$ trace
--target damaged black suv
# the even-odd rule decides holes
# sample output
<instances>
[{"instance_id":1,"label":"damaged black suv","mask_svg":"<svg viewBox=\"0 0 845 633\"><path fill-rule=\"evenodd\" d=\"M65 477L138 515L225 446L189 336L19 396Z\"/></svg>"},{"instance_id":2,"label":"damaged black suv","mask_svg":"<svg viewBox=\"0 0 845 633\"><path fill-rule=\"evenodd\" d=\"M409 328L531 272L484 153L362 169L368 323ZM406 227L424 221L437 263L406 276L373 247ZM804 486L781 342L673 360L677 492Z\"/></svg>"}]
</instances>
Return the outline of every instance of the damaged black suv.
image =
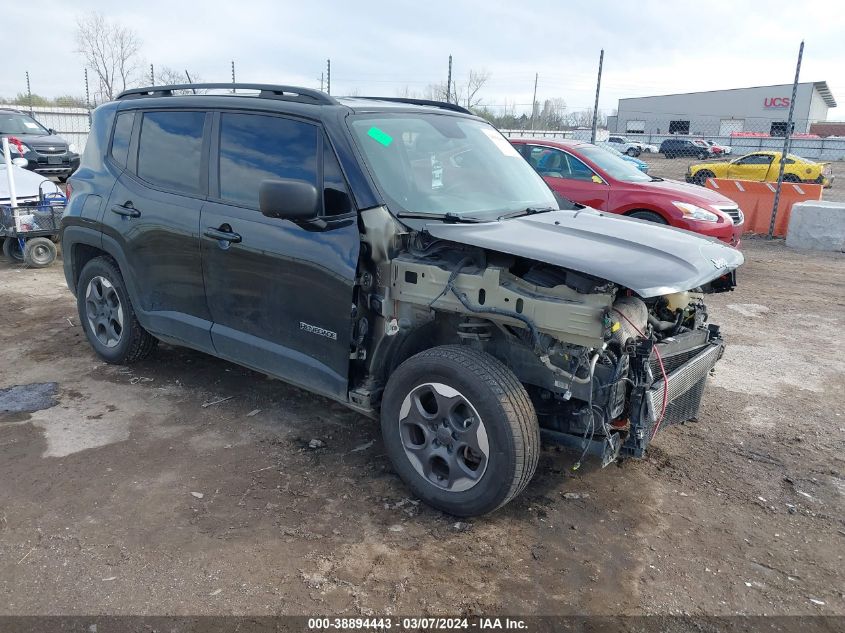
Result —
<instances>
[{"instance_id":1,"label":"damaged black suv","mask_svg":"<svg viewBox=\"0 0 845 633\"><path fill-rule=\"evenodd\" d=\"M561 210L548 187L504 137L486 122L453 104L389 98L335 98L313 90L280 85L213 84L132 89L94 111L91 134L79 170L74 174L62 232L65 274L88 339L99 356L111 363L130 363L149 355L159 340L200 350L282 379L380 419L386 450L398 474L421 500L457 516L487 513L507 503L529 483L537 464L541 434L609 463L624 455L641 456L659 429L697 415L707 376L725 349L717 326L708 323L704 294L732 289L741 253L687 232L586 209Z\"/></svg>"}]
</instances>

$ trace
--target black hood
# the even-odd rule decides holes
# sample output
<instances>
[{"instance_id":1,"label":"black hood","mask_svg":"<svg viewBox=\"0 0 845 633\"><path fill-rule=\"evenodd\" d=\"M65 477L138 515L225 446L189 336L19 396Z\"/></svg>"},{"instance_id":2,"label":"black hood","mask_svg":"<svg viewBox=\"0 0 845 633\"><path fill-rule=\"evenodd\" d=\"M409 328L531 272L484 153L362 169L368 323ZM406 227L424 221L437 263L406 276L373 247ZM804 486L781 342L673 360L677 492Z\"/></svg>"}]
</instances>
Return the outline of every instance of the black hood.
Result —
<instances>
[{"instance_id":1,"label":"black hood","mask_svg":"<svg viewBox=\"0 0 845 633\"><path fill-rule=\"evenodd\" d=\"M12 134L2 133L0 136L13 137L17 138L26 145L32 148L37 148L54 147L57 149L66 149L68 146L68 142L60 136L54 134L50 135L18 134Z\"/></svg>"},{"instance_id":2,"label":"black hood","mask_svg":"<svg viewBox=\"0 0 845 633\"><path fill-rule=\"evenodd\" d=\"M739 251L716 240L683 230L588 209L573 211L556 211L510 219L473 224L430 223L424 227L433 237L523 257L577 271L627 287L643 297L651 297L692 289L711 281L740 266L745 260Z\"/></svg>"}]
</instances>

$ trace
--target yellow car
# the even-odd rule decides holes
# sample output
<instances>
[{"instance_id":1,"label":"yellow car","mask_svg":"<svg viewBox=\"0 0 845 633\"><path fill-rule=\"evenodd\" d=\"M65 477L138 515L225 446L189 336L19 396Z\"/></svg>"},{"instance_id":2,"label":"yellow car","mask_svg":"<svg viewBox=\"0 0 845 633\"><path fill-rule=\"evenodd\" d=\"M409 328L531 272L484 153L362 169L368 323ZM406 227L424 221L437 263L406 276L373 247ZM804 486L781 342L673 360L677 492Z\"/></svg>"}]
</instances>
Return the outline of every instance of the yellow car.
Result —
<instances>
[{"instance_id":1,"label":"yellow car","mask_svg":"<svg viewBox=\"0 0 845 633\"><path fill-rule=\"evenodd\" d=\"M782 152L774 151L758 151L730 161L697 163L689 166L686 176L686 182L704 185L707 178L725 178L745 180L777 182ZM784 164L784 182L797 182L820 184L827 188L832 186L833 175L829 164L811 161L789 153Z\"/></svg>"}]
</instances>

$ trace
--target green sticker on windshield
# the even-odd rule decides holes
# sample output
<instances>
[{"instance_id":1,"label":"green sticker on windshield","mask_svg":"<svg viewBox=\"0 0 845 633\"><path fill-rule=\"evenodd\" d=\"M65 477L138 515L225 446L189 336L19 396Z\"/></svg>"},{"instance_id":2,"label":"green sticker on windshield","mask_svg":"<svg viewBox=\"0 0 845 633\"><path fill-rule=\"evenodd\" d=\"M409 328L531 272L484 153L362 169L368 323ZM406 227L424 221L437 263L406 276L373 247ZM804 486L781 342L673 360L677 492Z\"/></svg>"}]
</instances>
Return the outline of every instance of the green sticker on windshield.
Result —
<instances>
[{"instance_id":1,"label":"green sticker on windshield","mask_svg":"<svg viewBox=\"0 0 845 633\"><path fill-rule=\"evenodd\" d=\"M376 127L371 127L368 132L369 136L381 144L385 146L389 146L392 142L392 137L380 129Z\"/></svg>"}]
</instances>

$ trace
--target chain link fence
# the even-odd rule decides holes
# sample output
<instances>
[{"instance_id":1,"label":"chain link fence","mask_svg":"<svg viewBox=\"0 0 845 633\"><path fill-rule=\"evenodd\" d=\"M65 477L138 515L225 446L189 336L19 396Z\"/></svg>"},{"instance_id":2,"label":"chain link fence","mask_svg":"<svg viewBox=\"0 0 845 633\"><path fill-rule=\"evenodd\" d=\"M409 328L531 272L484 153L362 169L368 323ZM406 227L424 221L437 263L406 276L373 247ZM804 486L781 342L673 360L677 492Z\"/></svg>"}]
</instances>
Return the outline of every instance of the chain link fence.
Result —
<instances>
[{"instance_id":1,"label":"chain link fence","mask_svg":"<svg viewBox=\"0 0 845 633\"><path fill-rule=\"evenodd\" d=\"M787 85L646 97L620 98L614 104L619 108L594 110L593 106L575 107L567 104L565 90L560 89L562 96L543 94L543 80L532 77L535 91L533 105L523 97L483 99L485 92L501 92L505 84L498 85L495 72L470 73L478 82L470 93L469 88L454 91L457 99L462 95L475 113L488 119L508 136L525 136L537 138L566 138L589 141L594 118L598 128L596 141L613 141L615 147L625 153L627 144L639 145L643 154L659 153L668 158L681 157L733 158L757 151L782 151L785 136L791 131L790 151L804 158L821 161L845 161L845 124L825 120L827 108L837 105L825 82L799 83L795 103L791 103L791 85ZM16 98L0 101L0 107L12 107L31 114L43 124L54 129L82 150L89 130L90 111L96 104L92 102L87 82L80 81L78 97L70 95L48 98L41 96L45 89L35 81L30 87L28 74ZM334 82L351 81L355 92L402 96L409 88L357 89L356 81L374 81L378 87L380 78L369 80L342 77L335 71ZM151 69L146 81L164 82L183 81L181 75L170 77L164 69ZM409 94L404 96L443 98L435 89L433 94ZM789 107L796 109L792 124L788 123ZM606 93L616 87L604 83L601 90ZM429 89L439 88L441 84L432 84Z\"/></svg>"}]
</instances>

